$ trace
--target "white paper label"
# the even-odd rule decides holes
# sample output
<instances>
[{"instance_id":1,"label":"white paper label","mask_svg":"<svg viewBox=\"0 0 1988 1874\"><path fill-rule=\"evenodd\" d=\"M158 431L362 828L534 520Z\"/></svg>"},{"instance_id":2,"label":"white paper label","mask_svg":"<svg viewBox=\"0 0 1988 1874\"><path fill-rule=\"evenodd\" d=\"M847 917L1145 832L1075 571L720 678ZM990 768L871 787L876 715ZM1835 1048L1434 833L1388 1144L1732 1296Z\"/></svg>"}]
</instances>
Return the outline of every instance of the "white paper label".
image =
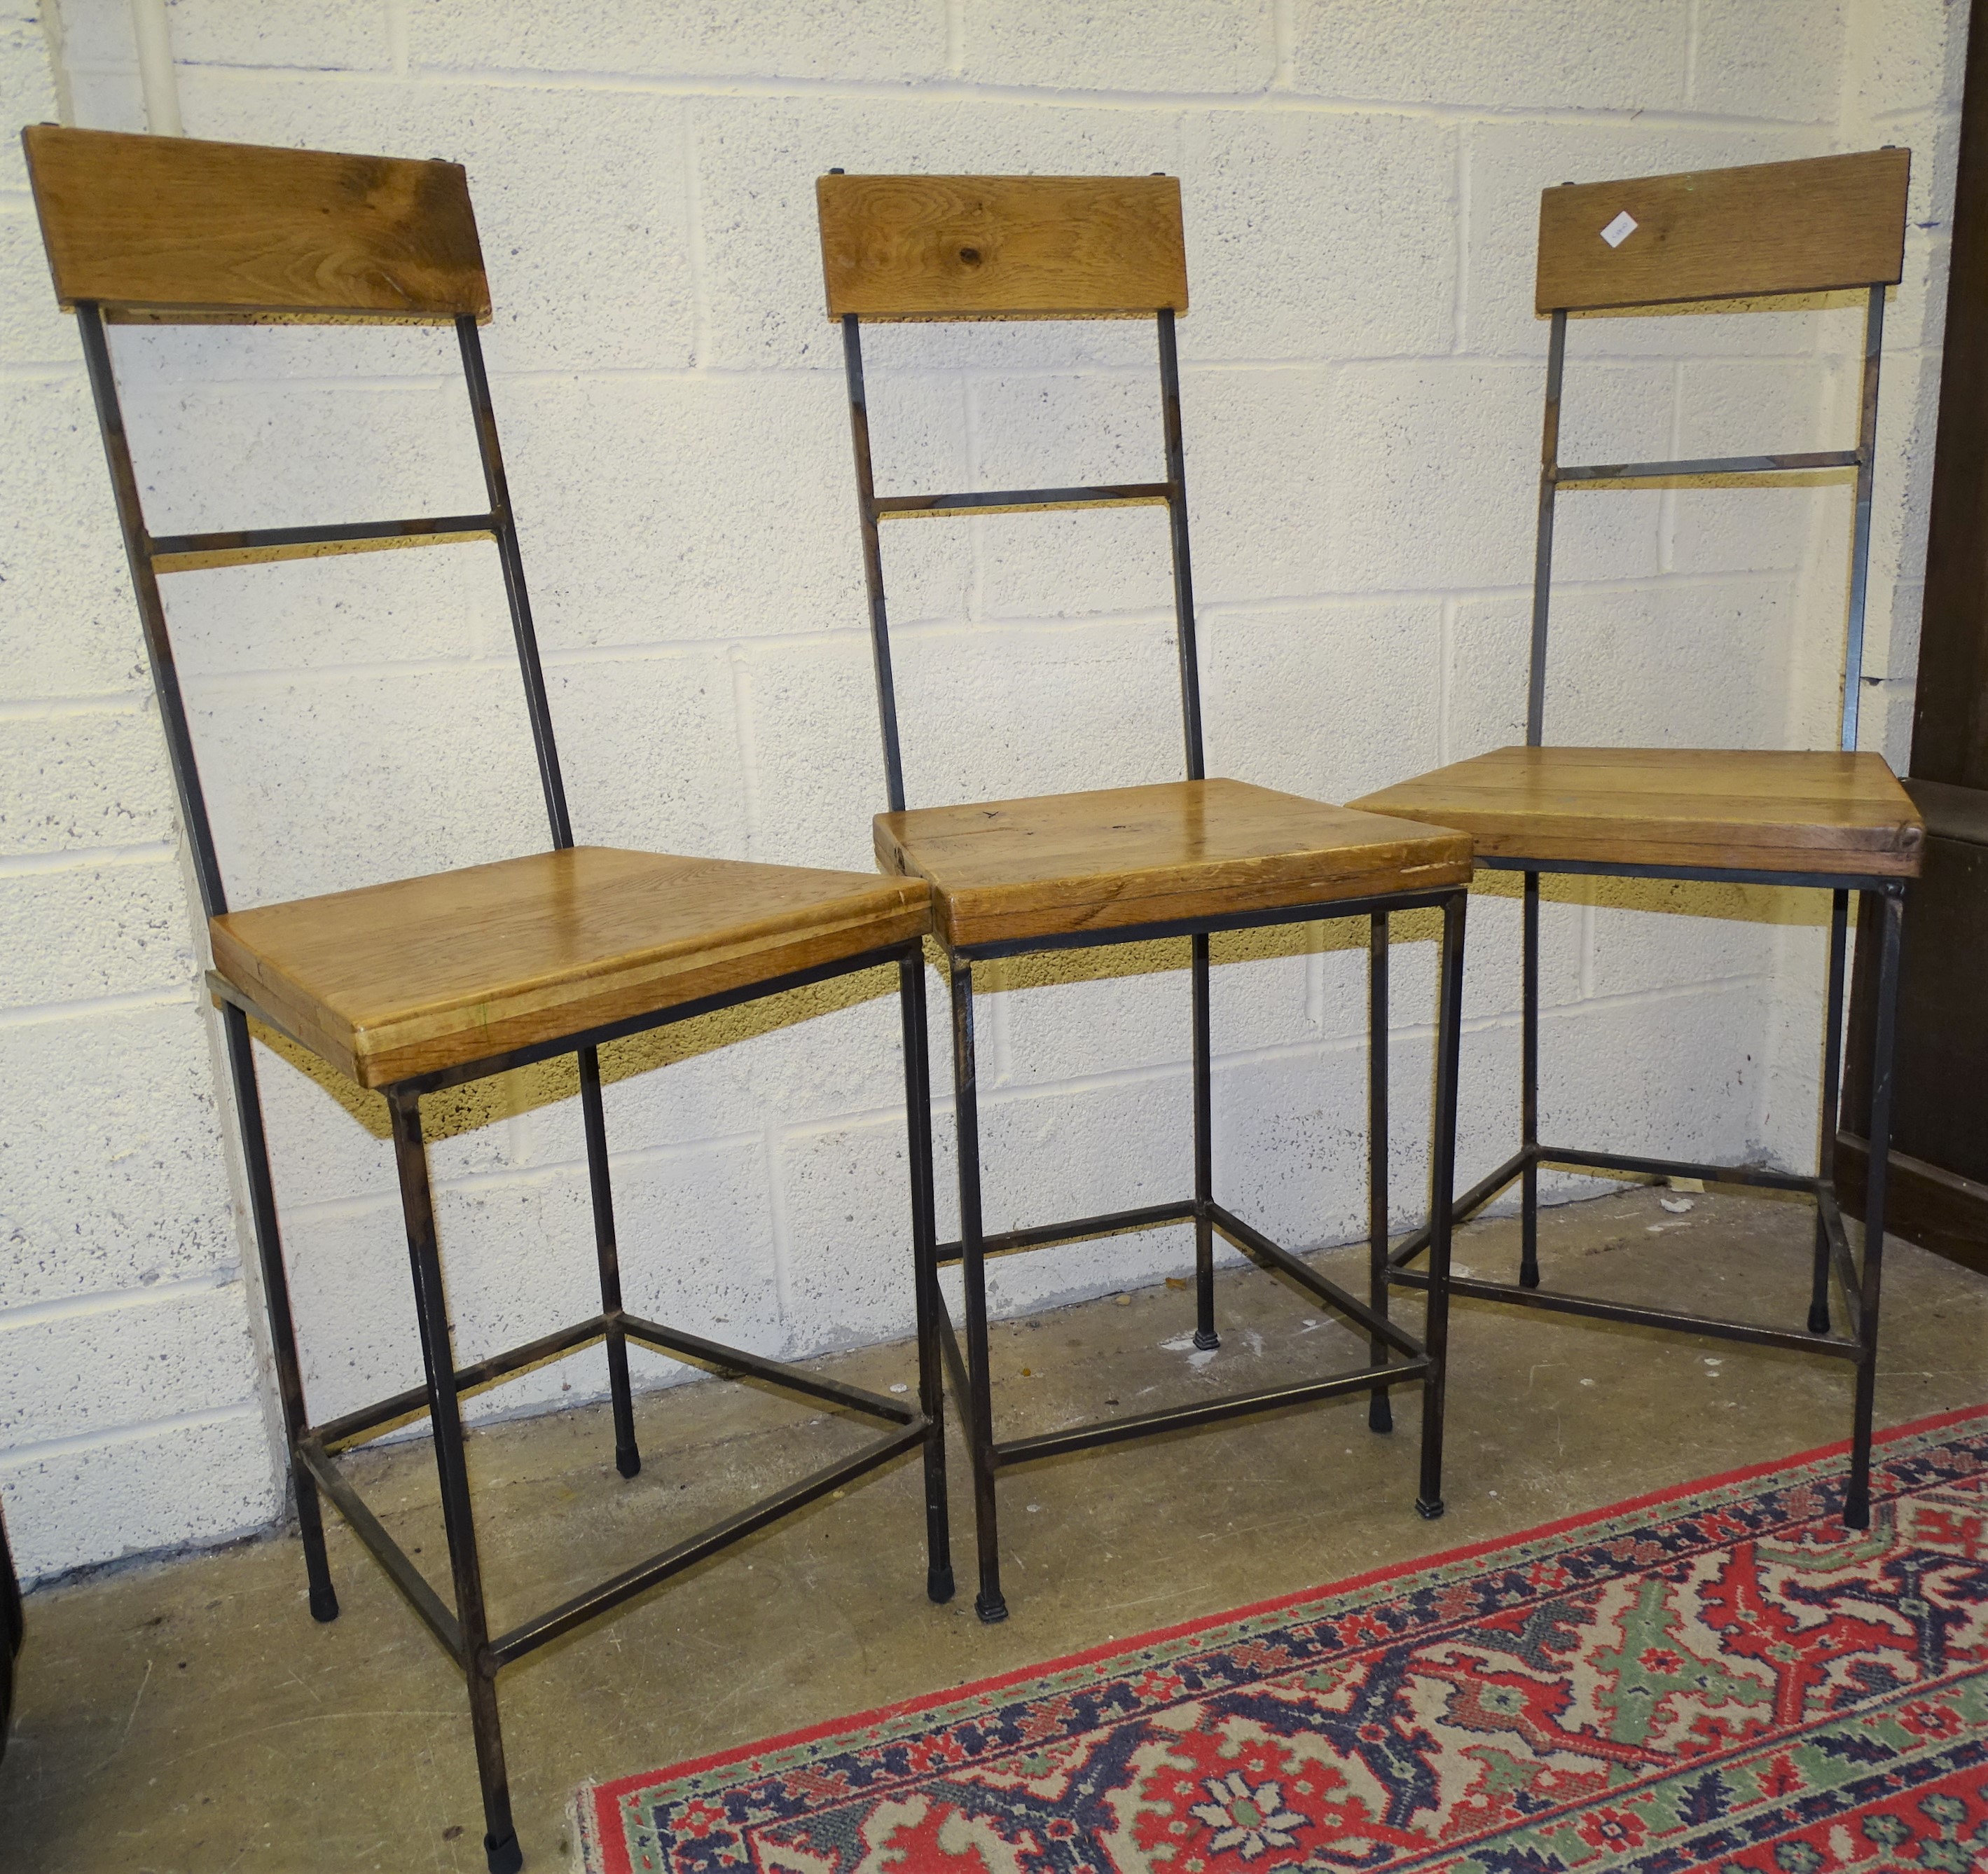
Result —
<instances>
[{"instance_id":1,"label":"white paper label","mask_svg":"<svg viewBox=\"0 0 1988 1874\"><path fill-rule=\"evenodd\" d=\"M1601 231L1601 238L1612 248L1618 248L1639 225L1627 211L1621 212Z\"/></svg>"}]
</instances>

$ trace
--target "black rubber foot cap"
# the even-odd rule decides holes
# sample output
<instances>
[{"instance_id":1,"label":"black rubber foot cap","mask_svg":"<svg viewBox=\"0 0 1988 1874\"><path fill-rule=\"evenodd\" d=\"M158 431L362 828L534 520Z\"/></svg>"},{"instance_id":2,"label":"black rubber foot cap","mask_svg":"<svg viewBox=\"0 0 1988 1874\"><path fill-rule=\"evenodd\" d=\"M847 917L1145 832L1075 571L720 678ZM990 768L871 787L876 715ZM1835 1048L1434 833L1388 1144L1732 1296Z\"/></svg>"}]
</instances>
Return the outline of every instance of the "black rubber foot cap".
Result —
<instances>
[{"instance_id":1,"label":"black rubber foot cap","mask_svg":"<svg viewBox=\"0 0 1988 1874\"><path fill-rule=\"evenodd\" d=\"M1831 1331L1831 1318L1827 1306L1811 1309L1807 1319L1807 1328L1809 1333L1814 1334L1827 1334Z\"/></svg>"},{"instance_id":2,"label":"black rubber foot cap","mask_svg":"<svg viewBox=\"0 0 1988 1874\"><path fill-rule=\"evenodd\" d=\"M1418 1498L1415 1505L1418 1514L1425 1520L1432 1521L1440 1519L1445 1513L1445 1506L1441 1499L1430 1500Z\"/></svg>"},{"instance_id":3,"label":"black rubber foot cap","mask_svg":"<svg viewBox=\"0 0 1988 1874\"><path fill-rule=\"evenodd\" d=\"M1394 1427L1390 1402L1384 1396L1376 1395L1371 1397L1368 1421L1370 1431L1375 1433L1391 1433Z\"/></svg>"},{"instance_id":4,"label":"black rubber foot cap","mask_svg":"<svg viewBox=\"0 0 1988 1874\"><path fill-rule=\"evenodd\" d=\"M954 1597L956 1585L950 1563L928 1569L927 1590L928 1599L935 1604L945 1605Z\"/></svg>"},{"instance_id":5,"label":"black rubber foot cap","mask_svg":"<svg viewBox=\"0 0 1988 1874\"><path fill-rule=\"evenodd\" d=\"M492 1838L487 1834L484 1838L489 1874L519 1874L525 1862L521 1847L515 1832L499 1844L493 1844Z\"/></svg>"},{"instance_id":6,"label":"black rubber foot cap","mask_svg":"<svg viewBox=\"0 0 1988 1874\"><path fill-rule=\"evenodd\" d=\"M617 1450L616 1459L617 1469L624 1479L632 1479L640 1473L641 1461L639 1450L632 1446L624 1449Z\"/></svg>"},{"instance_id":7,"label":"black rubber foot cap","mask_svg":"<svg viewBox=\"0 0 1988 1874\"><path fill-rule=\"evenodd\" d=\"M1213 1351L1219 1347L1219 1335L1212 1330L1203 1331L1197 1329L1193 1338L1193 1345L1200 1351Z\"/></svg>"},{"instance_id":8,"label":"black rubber foot cap","mask_svg":"<svg viewBox=\"0 0 1988 1874\"><path fill-rule=\"evenodd\" d=\"M1540 1285L1540 1277L1539 1270L1536 1267L1528 1270L1522 1267L1519 1277L1519 1284L1521 1287L1530 1290L1537 1289Z\"/></svg>"},{"instance_id":9,"label":"black rubber foot cap","mask_svg":"<svg viewBox=\"0 0 1988 1874\"><path fill-rule=\"evenodd\" d=\"M337 1619L340 1610L335 1591L327 1583L321 1590L313 1587L309 1592L309 1608L313 1619L320 1623L328 1623Z\"/></svg>"},{"instance_id":10,"label":"black rubber foot cap","mask_svg":"<svg viewBox=\"0 0 1988 1874\"><path fill-rule=\"evenodd\" d=\"M1871 1517L1868 1499L1860 1500L1853 1499L1846 1503L1843 1513L1842 1520L1846 1527L1857 1530L1866 1530L1870 1527Z\"/></svg>"},{"instance_id":11,"label":"black rubber foot cap","mask_svg":"<svg viewBox=\"0 0 1988 1874\"><path fill-rule=\"evenodd\" d=\"M1006 1620L1009 1612L1004 1598L998 1595L990 1596L983 1592L976 1596L975 1608L977 1616L983 1624L997 1624Z\"/></svg>"}]
</instances>

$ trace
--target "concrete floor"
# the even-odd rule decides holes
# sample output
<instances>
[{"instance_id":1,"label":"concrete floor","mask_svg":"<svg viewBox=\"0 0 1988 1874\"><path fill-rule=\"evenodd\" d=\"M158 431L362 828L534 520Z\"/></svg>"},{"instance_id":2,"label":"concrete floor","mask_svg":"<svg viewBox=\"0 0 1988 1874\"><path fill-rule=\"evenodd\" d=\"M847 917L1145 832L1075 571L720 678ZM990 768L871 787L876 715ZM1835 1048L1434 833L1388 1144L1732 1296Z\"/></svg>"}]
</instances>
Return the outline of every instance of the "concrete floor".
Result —
<instances>
[{"instance_id":1,"label":"concrete floor","mask_svg":"<svg viewBox=\"0 0 1988 1874\"><path fill-rule=\"evenodd\" d=\"M1398 1391L1392 1437L1367 1433L1363 1399L1050 1462L1001 1484L1007 1624L985 1629L972 1616L971 1503L955 1446L954 1539L962 1593L943 1609L924 1600L918 1467L908 1460L514 1667L500 1680L514 1801L529 1867L566 1866L574 1788L700 1754L1834 1440L1848 1431L1849 1372L1835 1362L1462 1301L1455 1307L1446 1517L1426 1524L1413 1514L1418 1395ZM51 1874L482 1869L480 1809L459 1681L397 1595L333 1516L331 1555L344 1612L327 1627L310 1620L293 1537L121 1571L32 1595L15 1737L0 1774L0 1867ZM614 1473L605 1415L597 1408L502 1426L472 1439L485 1569L500 1629L822 1461L860 1433L750 1389L705 1384L639 1402L646 1466L632 1483ZM1162 1287L1038 1317L997 1330L996 1406L1004 1433L1356 1362L1361 1346L1273 1278L1241 1271L1222 1277L1222 1350L1195 1365L1188 1295ZM1676 1215L1640 1189L1546 1213L1541 1249L1548 1284L1794 1324L1804 1314L1810 1212L1792 1203L1712 1194ZM1878 1422L1892 1425L1988 1396L1988 1283L1908 1244L1890 1243ZM351 1473L391 1531L447 1583L428 1447L421 1443L354 1460ZM1458 1263L1489 1271L1516 1266L1516 1223L1494 1220L1462 1234ZM894 1346L823 1364L873 1387L910 1376L909 1348ZM1354 1280L1357 1252L1324 1261Z\"/></svg>"}]
</instances>

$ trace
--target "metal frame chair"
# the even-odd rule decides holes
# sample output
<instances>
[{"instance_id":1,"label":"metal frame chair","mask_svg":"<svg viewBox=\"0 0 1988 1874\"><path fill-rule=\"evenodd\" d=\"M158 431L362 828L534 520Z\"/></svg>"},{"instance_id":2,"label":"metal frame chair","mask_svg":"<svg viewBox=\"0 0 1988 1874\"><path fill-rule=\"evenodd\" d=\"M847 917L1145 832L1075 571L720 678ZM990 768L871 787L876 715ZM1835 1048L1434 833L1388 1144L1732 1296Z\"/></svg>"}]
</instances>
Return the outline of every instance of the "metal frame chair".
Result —
<instances>
[{"instance_id":1,"label":"metal frame chair","mask_svg":"<svg viewBox=\"0 0 1988 1874\"><path fill-rule=\"evenodd\" d=\"M997 1470L1072 1451L1364 1391L1373 1430L1391 1429L1387 1388L1415 1378L1425 1386L1418 1511L1440 1516L1444 1360L1465 918L1468 844L1444 827L1422 827L1411 847L1394 851L1383 820L1205 776L1175 320L1187 303L1179 186L1176 178L856 177L837 170L817 182L830 316L842 327L889 811L876 820L879 865L929 878L950 979L962 1235L937 1255L963 1268L965 1353L941 1303L946 1351L974 1470L981 1619L1003 1619L994 1482ZM907 813L879 537L880 522L904 517L1138 506L1165 506L1170 526L1186 783ZM973 966L997 957L1184 935L1191 939L1194 1195L1178 1202L988 1235L982 1225L973 1021ZM1185 1220L1195 1225L1195 1345L1215 1347L1213 1240L1215 1233L1369 1335L1370 1362L1354 1370L1023 1437L997 1440L992 1425L985 1258ZM1370 1294L1362 1302L1216 1201L1212 1189L1209 933L1352 916L1370 920ZM864 320L1037 319L1151 318L1156 325L1166 479L1136 485L878 497L875 492L860 331ZM1436 1270L1420 1340L1387 1318L1388 917L1424 907L1442 912L1430 1235ZM1073 859L1049 895L1067 901L1020 906L972 861L948 856L955 834L970 847L994 821L1034 834L1063 814L1099 820L1088 863ZM1275 887L1217 874L1227 858L1261 865L1298 858ZM1143 840L1172 851L1176 890L1155 890ZM1254 813L1293 830L1226 830ZM1021 897L1046 881L1024 863Z\"/></svg>"},{"instance_id":2,"label":"metal frame chair","mask_svg":"<svg viewBox=\"0 0 1988 1874\"><path fill-rule=\"evenodd\" d=\"M1525 745L1454 764L1355 802L1372 810L1440 818L1474 832L1479 866L1523 874L1520 1149L1456 1201L1458 1216L1469 1217L1516 1179L1521 1186L1521 1259L1517 1282L1453 1277L1452 1292L1576 1315L1821 1354L1855 1367L1852 1455L1842 1517L1866 1527L1898 970L1905 883L1918 871L1923 823L1881 756L1856 752L1885 291L1901 278L1909 152L1889 147L1855 155L1549 188L1542 193L1537 310L1550 316ZM1838 753L1560 749L1544 744L1543 719L1555 502L1560 488L1854 469L1855 500ZM1540 878L1546 874L1755 883L1827 890L1832 901L1817 1172L1812 1176L1548 1145L1538 1139ZM1861 394L1855 448L1684 461L1568 466L1558 461L1560 408L1569 314L1847 290L1865 294ZM1537 1253L1540 1165L1706 1181L1813 1196L1817 1214L1810 1307L1805 1331L1739 1322L1543 1288ZM1834 1183L1848 897L1863 893L1881 919L1865 1253L1851 1255ZM1391 1252L1392 1280L1411 1287L1430 1279L1412 1265L1428 1245L1422 1231ZM1851 1331L1831 1332L1828 1290L1834 1271Z\"/></svg>"},{"instance_id":3,"label":"metal frame chair","mask_svg":"<svg viewBox=\"0 0 1988 1874\"><path fill-rule=\"evenodd\" d=\"M76 313L187 836L217 960L206 980L221 1010L313 1615L336 1617L319 1500L327 1495L465 1676L482 1787L489 1865L498 1874L519 1868L494 1684L499 1669L905 1451L923 1449L929 1595L942 1602L953 1592L948 1544L921 947L929 910L914 881L575 847L478 330L490 306L465 174L458 166L38 127L24 138L59 301ZM551 836L550 854L230 915L160 595L159 577L183 570L465 538L493 540L500 556ZM916 1406L637 1317L623 1307L597 1050L610 1040L888 962L899 970L910 1129L920 1389ZM104 327L120 320L151 322L397 321L453 325L489 492L488 511L471 515L159 537L147 531ZM885 1429L855 1452L500 1634L489 1632L464 1448L460 1395L598 1341L606 1346L618 1470L639 1471L627 1354L627 1341L876 1421ZM314 1425L306 1406L251 1042L251 1018L289 1037L388 1100L426 1385ZM598 1314L523 1345L458 1367L451 1347L419 1105L421 1094L563 1054L577 1055L602 1303ZM500 973L471 1013L391 1008L374 1024L324 986L345 959L431 942L445 960L478 952L478 923L543 901L549 924L526 996ZM450 1608L341 1474L338 1455L425 1411L432 1426L455 1600ZM604 905L637 934L610 956L583 952L589 906ZM600 973L548 1006L546 981L563 962Z\"/></svg>"}]
</instances>

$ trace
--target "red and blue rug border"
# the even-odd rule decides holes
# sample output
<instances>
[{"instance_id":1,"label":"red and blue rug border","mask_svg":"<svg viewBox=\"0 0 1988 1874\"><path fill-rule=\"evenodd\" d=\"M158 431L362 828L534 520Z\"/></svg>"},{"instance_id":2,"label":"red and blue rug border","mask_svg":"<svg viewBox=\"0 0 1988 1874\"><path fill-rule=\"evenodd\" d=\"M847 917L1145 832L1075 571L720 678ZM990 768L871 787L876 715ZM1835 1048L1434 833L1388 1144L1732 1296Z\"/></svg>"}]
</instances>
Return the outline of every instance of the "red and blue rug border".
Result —
<instances>
[{"instance_id":1,"label":"red and blue rug border","mask_svg":"<svg viewBox=\"0 0 1988 1874\"><path fill-rule=\"evenodd\" d=\"M1501 1535L1382 1566L1351 1576L1064 1654L937 1691L843 1715L781 1734L580 1789L577 1808L583 1840L595 1845L602 1874L637 1874L617 1828L601 1822L617 1815L620 1800L632 1791L793 1749L850 1731L950 1707L1071 1669L1096 1665L1227 1625L1271 1615L1325 1596L1340 1596L1574 1532L1594 1524L1849 1453L1850 1440L1844 1439L1665 1487ZM1872 1442L1877 1447L1988 1417L1988 1401L1936 1413L1878 1432Z\"/></svg>"}]
</instances>

